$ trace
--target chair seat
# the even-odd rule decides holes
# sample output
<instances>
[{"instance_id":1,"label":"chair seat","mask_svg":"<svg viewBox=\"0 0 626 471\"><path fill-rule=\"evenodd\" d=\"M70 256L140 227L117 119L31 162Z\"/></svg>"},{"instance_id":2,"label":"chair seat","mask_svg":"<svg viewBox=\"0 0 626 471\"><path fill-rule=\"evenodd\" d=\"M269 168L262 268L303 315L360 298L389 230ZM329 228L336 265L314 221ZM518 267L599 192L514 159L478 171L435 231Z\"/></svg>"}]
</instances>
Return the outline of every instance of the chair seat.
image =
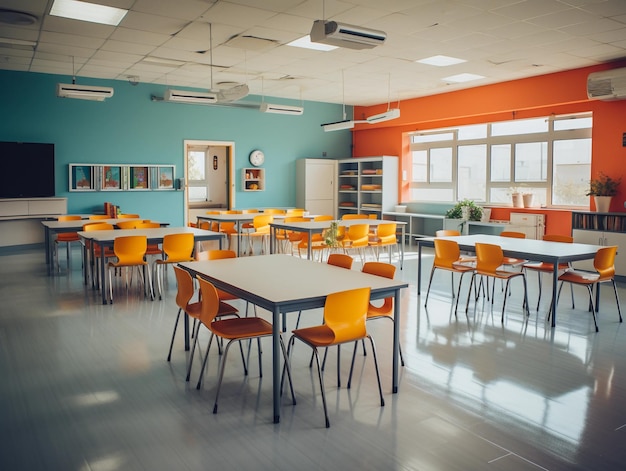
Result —
<instances>
[{"instance_id":1,"label":"chair seat","mask_svg":"<svg viewBox=\"0 0 626 471\"><path fill-rule=\"evenodd\" d=\"M61 233L57 234L56 242L71 242L80 241L80 238L76 232L71 232L73 233Z\"/></svg>"},{"instance_id":2,"label":"chair seat","mask_svg":"<svg viewBox=\"0 0 626 471\"><path fill-rule=\"evenodd\" d=\"M324 347L333 344L335 337L333 331L325 325L316 326L300 329L296 329L291 333L295 336L309 344L318 347Z\"/></svg>"},{"instance_id":3,"label":"chair seat","mask_svg":"<svg viewBox=\"0 0 626 471\"><path fill-rule=\"evenodd\" d=\"M523 264L527 262L527 261L528 260L511 257L506 257L506 255L503 259L503 265L506 265L515 266Z\"/></svg>"},{"instance_id":4,"label":"chair seat","mask_svg":"<svg viewBox=\"0 0 626 471\"><path fill-rule=\"evenodd\" d=\"M233 318L215 321L210 324L210 329L218 336L229 340L242 338L268 336L272 335L273 331L272 324L260 317L245 317L243 318Z\"/></svg>"},{"instance_id":5,"label":"chair seat","mask_svg":"<svg viewBox=\"0 0 626 471\"><path fill-rule=\"evenodd\" d=\"M236 315L238 312L238 310L229 304L224 302L220 301L218 311L215 317L220 317L230 315ZM189 316L195 319L200 319L200 316L202 308L202 302L196 302L187 305L185 310Z\"/></svg>"},{"instance_id":6,"label":"chair seat","mask_svg":"<svg viewBox=\"0 0 626 471\"><path fill-rule=\"evenodd\" d=\"M554 269L554 265L552 263L540 262L534 262L530 263L525 263L522 268L529 269L544 272L552 273ZM558 270L565 270L569 268L569 266L567 263L559 264Z\"/></svg>"},{"instance_id":7,"label":"chair seat","mask_svg":"<svg viewBox=\"0 0 626 471\"><path fill-rule=\"evenodd\" d=\"M600 275L596 273L581 271L571 270L566 272L559 276L559 281L562 281L585 285L597 283L600 279ZM605 280L610 282L610 279Z\"/></svg>"}]
</instances>

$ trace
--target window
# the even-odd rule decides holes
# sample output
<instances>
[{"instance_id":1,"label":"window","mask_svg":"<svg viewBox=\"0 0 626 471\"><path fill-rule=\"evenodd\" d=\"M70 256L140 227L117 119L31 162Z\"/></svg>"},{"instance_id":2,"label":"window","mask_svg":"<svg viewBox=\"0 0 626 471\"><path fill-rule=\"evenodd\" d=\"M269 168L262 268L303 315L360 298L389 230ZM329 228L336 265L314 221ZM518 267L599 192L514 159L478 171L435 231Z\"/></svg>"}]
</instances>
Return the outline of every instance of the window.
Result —
<instances>
[{"instance_id":1,"label":"window","mask_svg":"<svg viewBox=\"0 0 626 471\"><path fill-rule=\"evenodd\" d=\"M411 199L415 201L440 201L451 202L467 198L479 202L495 204L509 204L512 191L532 192L542 205L553 206L587 206L588 200L585 196L590 176L591 160L591 139L592 117L590 113L579 115L535 118L474 125L411 134L412 167L411 172Z\"/></svg>"},{"instance_id":2,"label":"window","mask_svg":"<svg viewBox=\"0 0 626 471\"><path fill-rule=\"evenodd\" d=\"M202 149L189 149L188 154L188 196L190 204L197 203L206 202L208 198L208 187L206 179L206 150Z\"/></svg>"}]
</instances>

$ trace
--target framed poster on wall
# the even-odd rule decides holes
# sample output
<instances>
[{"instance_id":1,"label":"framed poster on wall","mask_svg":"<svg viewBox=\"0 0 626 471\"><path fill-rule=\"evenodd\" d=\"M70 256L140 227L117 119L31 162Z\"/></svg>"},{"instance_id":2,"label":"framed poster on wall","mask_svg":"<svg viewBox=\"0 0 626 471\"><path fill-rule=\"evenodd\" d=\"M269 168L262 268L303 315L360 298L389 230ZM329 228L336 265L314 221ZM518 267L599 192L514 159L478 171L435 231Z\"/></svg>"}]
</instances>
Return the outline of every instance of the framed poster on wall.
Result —
<instances>
[{"instance_id":1,"label":"framed poster on wall","mask_svg":"<svg viewBox=\"0 0 626 471\"><path fill-rule=\"evenodd\" d=\"M111 191L116 190L122 190L122 177L121 166L115 166L103 165L102 168L101 186L101 190L107 190Z\"/></svg>"},{"instance_id":2,"label":"framed poster on wall","mask_svg":"<svg viewBox=\"0 0 626 471\"><path fill-rule=\"evenodd\" d=\"M157 188L161 190L169 190L174 189L174 166L158 166L157 169Z\"/></svg>"},{"instance_id":3,"label":"framed poster on wall","mask_svg":"<svg viewBox=\"0 0 626 471\"><path fill-rule=\"evenodd\" d=\"M145 166L130 166L129 189L150 189L150 180L149 167Z\"/></svg>"},{"instance_id":4,"label":"framed poster on wall","mask_svg":"<svg viewBox=\"0 0 626 471\"><path fill-rule=\"evenodd\" d=\"M94 168L92 165L82 164L70 164L69 169L69 191L95 191L96 189Z\"/></svg>"}]
</instances>

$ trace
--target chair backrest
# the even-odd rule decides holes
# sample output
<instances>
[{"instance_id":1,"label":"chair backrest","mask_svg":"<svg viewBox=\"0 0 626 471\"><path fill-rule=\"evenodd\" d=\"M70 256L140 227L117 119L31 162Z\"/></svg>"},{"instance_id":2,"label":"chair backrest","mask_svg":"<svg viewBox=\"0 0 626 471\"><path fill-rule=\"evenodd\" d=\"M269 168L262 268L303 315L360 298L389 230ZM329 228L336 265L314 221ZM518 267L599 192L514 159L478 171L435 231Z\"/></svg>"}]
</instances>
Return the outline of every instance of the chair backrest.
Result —
<instances>
[{"instance_id":1,"label":"chair backrest","mask_svg":"<svg viewBox=\"0 0 626 471\"><path fill-rule=\"evenodd\" d=\"M77 215L60 215L62 216L58 216L57 220L61 222L62 221L75 221L80 220L83 218L81 216Z\"/></svg>"},{"instance_id":2,"label":"chair backrest","mask_svg":"<svg viewBox=\"0 0 626 471\"><path fill-rule=\"evenodd\" d=\"M376 234L378 238L383 240L388 239L395 239L396 233L397 223L386 223L377 225Z\"/></svg>"},{"instance_id":3,"label":"chair backrest","mask_svg":"<svg viewBox=\"0 0 626 471\"><path fill-rule=\"evenodd\" d=\"M526 239L526 234L522 232L512 231L504 231L499 234L499 235L503 237L516 238Z\"/></svg>"},{"instance_id":4,"label":"chair backrest","mask_svg":"<svg viewBox=\"0 0 626 471\"><path fill-rule=\"evenodd\" d=\"M336 266L347 269L351 269L353 262L353 258L347 254L337 253L331 253L328 257L327 263L330 265Z\"/></svg>"},{"instance_id":5,"label":"chair backrest","mask_svg":"<svg viewBox=\"0 0 626 471\"><path fill-rule=\"evenodd\" d=\"M242 214L248 214L257 213L261 212L257 209L255 208L249 208L247 209L243 209L239 212Z\"/></svg>"},{"instance_id":6,"label":"chair backrest","mask_svg":"<svg viewBox=\"0 0 626 471\"><path fill-rule=\"evenodd\" d=\"M313 221L331 221L335 219L332 215L318 215L313 218Z\"/></svg>"},{"instance_id":7,"label":"chair backrest","mask_svg":"<svg viewBox=\"0 0 626 471\"><path fill-rule=\"evenodd\" d=\"M362 219L369 219L369 216L366 214L345 214L340 218L343 220Z\"/></svg>"},{"instance_id":8,"label":"chair backrest","mask_svg":"<svg viewBox=\"0 0 626 471\"><path fill-rule=\"evenodd\" d=\"M118 214L118 219L138 219L140 218L139 214Z\"/></svg>"},{"instance_id":9,"label":"chair backrest","mask_svg":"<svg viewBox=\"0 0 626 471\"><path fill-rule=\"evenodd\" d=\"M269 225L273 220L273 214L261 214L253 218L253 225L256 232L264 232L269 231Z\"/></svg>"},{"instance_id":10,"label":"chair backrest","mask_svg":"<svg viewBox=\"0 0 626 471\"><path fill-rule=\"evenodd\" d=\"M181 233L177 234L169 234L164 236L163 240L162 247L169 261L185 261L190 260L194 247L195 242L194 235L190 233Z\"/></svg>"},{"instance_id":11,"label":"chair backrest","mask_svg":"<svg viewBox=\"0 0 626 471\"><path fill-rule=\"evenodd\" d=\"M434 239L434 243L435 255L433 265L440 268L452 268L454 262L458 261L460 257L460 249L458 244L456 241L447 239Z\"/></svg>"},{"instance_id":12,"label":"chair backrest","mask_svg":"<svg viewBox=\"0 0 626 471\"><path fill-rule=\"evenodd\" d=\"M395 266L389 263L379 262L366 262L362 268L362 272L383 277L390 279L394 278L396 270ZM391 315L393 312L393 303L394 297L391 296L384 299L384 302L382 306L376 308L378 314L382 314ZM372 306L370 302L370 306Z\"/></svg>"},{"instance_id":13,"label":"chair backrest","mask_svg":"<svg viewBox=\"0 0 626 471\"><path fill-rule=\"evenodd\" d=\"M617 250L617 246L607 246L598 250L594 258L594 267L598 272L600 274L599 281L611 280L615 274L615 268L614 263Z\"/></svg>"},{"instance_id":14,"label":"chair backrest","mask_svg":"<svg viewBox=\"0 0 626 471\"><path fill-rule=\"evenodd\" d=\"M333 331L334 337L334 343L341 343L363 338L367 335L366 326L367 313L369 305L371 287L366 287L333 293L328 295L325 302L324 311L324 324Z\"/></svg>"},{"instance_id":15,"label":"chair backrest","mask_svg":"<svg viewBox=\"0 0 626 471\"><path fill-rule=\"evenodd\" d=\"M553 234L555 235L551 235L545 234L542 239L545 241L550 241L566 243L573 243L574 239L570 236L560 235Z\"/></svg>"},{"instance_id":16,"label":"chair backrest","mask_svg":"<svg viewBox=\"0 0 626 471\"><path fill-rule=\"evenodd\" d=\"M179 308L186 310L187 307L194 293L193 279L189 272L177 266L174 266L174 270L177 282L177 288L176 303Z\"/></svg>"},{"instance_id":17,"label":"chair backrest","mask_svg":"<svg viewBox=\"0 0 626 471\"><path fill-rule=\"evenodd\" d=\"M199 318L202 323L209 328L210 324L215 318L218 313L220 304L218 292L213 284L208 281L201 278L197 277L199 283L200 289L201 309Z\"/></svg>"},{"instance_id":18,"label":"chair backrest","mask_svg":"<svg viewBox=\"0 0 626 471\"><path fill-rule=\"evenodd\" d=\"M202 253L206 255L206 260L212 260L232 258L236 258L237 256L236 252L232 250L220 249L216 249L214 250L210 250Z\"/></svg>"},{"instance_id":19,"label":"chair backrest","mask_svg":"<svg viewBox=\"0 0 626 471\"><path fill-rule=\"evenodd\" d=\"M282 209L278 209L270 208L269 209L265 209L263 210L263 214L272 215L281 215L286 214L286 210Z\"/></svg>"},{"instance_id":20,"label":"chair backrest","mask_svg":"<svg viewBox=\"0 0 626 471\"><path fill-rule=\"evenodd\" d=\"M348 227L346 235L349 239L353 245L358 245L364 242L364 240L367 245L369 233L369 224L355 224Z\"/></svg>"},{"instance_id":21,"label":"chair backrest","mask_svg":"<svg viewBox=\"0 0 626 471\"><path fill-rule=\"evenodd\" d=\"M233 210L222 210L221 209L220 214L226 215L227 214L241 214L242 212L243 211Z\"/></svg>"},{"instance_id":22,"label":"chair backrest","mask_svg":"<svg viewBox=\"0 0 626 471\"><path fill-rule=\"evenodd\" d=\"M152 222L138 222L135 227L138 229L156 228L160 228L162 226L158 223Z\"/></svg>"},{"instance_id":23,"label":"chair backrest","mask_svg":"<svg viewBox=\"0 0 626 471\"><path fill-rule=\"evenodd\" d=\"M113 230L114 228L112 224L108 223L89 223L83 225L83 231L88 231L107 230Z\"/></svg>"},{"instance_id":24,"label":"chair backrest","mask_svg":"<svg viewBox=\"0 0 626 471\"><path fill-rule=\"evenodd\" d=\"M476 264L476 268L478 272L491 273L495 273L498 267L502 265L504 256L501 247L494 244L476 243L475 247L477 259Z\"/></svg>"},{"instance_id":25,"label":"chair backrest","mask_svg":"<svg viewBox=\"0 0 626 471\"><path fill-rule=\"evenodd\" d=\"M110 219L110 216L108 215L90 215L89 218L89 220L99 220Z\"/></svg>"},{"instance_id":26,"label":"chair backrest","mask_svg":"<svg viewBox=\"0 0 626 471\"><path fill-rule=\"evenodd\" d=\"M437 238L438 237L455 236L459 236L461 235L460 231L456 230L443 229L441 230L437 230L435 234Z\"/></svg>"},{"instance_id":27,"label":"chair backrest","mask_svg":"<svg viewBox=\"0 0 626 471\"><path fill-rule=\"evenodd\" d=\"M118 264L123 265L141 264L144 262L144 258L147 248L147 236L124 236L115 238L113 250L118 260Z\"/></svg>"},{"instance_id":28,"label":"chair backrest","mask_svg":"<svg viewBox=\"0 0 626 471\"><path fill-rule=\"evenodd\" d=\"M137 221L130 220L128 221L118 221L115 225L120 229L135 229L138 223Z\"/></svg>"},{"instance_id":29,"label":"chair backrest","mask_svg":"<svg viewBox=\"0 0 626 471\"><path fill-rule=\"evenodd\" d=\"M285 214L288 216L300 216L300 217L304 215L305 210L300 208L293 208L286 210Z\"/></svg>"}]
</instances>

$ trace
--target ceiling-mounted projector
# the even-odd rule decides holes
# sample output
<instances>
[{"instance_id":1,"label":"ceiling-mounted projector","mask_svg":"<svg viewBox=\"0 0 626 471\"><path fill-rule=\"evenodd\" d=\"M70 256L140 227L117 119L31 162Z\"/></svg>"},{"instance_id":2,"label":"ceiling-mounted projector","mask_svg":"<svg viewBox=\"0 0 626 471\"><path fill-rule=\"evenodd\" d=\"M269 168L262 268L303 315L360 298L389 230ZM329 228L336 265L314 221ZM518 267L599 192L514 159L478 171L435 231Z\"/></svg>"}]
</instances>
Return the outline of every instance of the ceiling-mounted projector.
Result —
<instances>
[{"instance_id":1,"label":"ceiling-mounted projector","mask_svg":"<svg viewBox=\"0 0 626 471\"><path fill-rule=\"evenodd\" d=\"M103 101L107 98L112 97L114 93L114 89L110 87L91 86L74 84L69 84L57 83L57 97L70 98L94 101Z\"/></svg>"},{"instance_id":2,"label":"ceiling-mounted projector","mask_svg":"<svg viewBox=\"0 0 626 471\"><path fill-rule=\"evenodd\" d=\"M206 92L199 92L179 90L167 89L162 100L169 102L173 102L197 104L214 104L218 101L218 97L216 93Z\"/></svg>"},{"instance_id":3,"label":"ceiling-mounted projector","mask_svg":"<svg viewBox=\"0 0 626 471\"><path fill-rule=\"evenodd\" d=\"M310 33L310 38L311 42L327 44L329 45L353 49L370 49L383 44L386 39L386 33L382 31L370 29L338 22L334 21L315 20Z\"/></svg>"},{"instance_id":4,"label":"ceiling-mounted projector","mask_svg":"<svg viewBox=\"0 0 626 471\"><path fill-rule=\"evenodd\" d=\"M366 121L371 124L373 124L390 120L396 119L400 117L400 109L396 108L397 109L390 109L383 113L371 116L366 118Z\"/></svg>"},{"instance_id":5,"label":"ceiling-mounted projector","mask_svg":"<svg viewBox=\"0 0 626 471\"><path fill-rule=\"evenodd\" d=\"M295 115L303 115L303 107L278 104L273 104L262 102L259 108L261 112L270 113L282 114Z\"/></svg>"}]
</instances>

